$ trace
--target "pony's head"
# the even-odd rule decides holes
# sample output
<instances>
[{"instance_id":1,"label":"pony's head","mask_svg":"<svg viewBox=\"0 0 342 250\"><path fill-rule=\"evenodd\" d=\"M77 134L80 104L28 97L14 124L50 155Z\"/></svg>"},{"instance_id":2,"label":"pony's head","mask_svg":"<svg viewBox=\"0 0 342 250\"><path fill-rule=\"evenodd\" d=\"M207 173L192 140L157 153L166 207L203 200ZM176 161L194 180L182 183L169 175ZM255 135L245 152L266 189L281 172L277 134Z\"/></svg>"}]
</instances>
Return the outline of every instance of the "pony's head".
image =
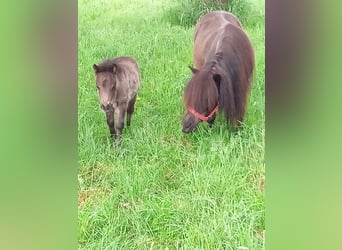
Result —
<instances>
[{"instance_id":1,"label":"pony's head","mask_svg":"<svg viewBox=\"0 0 342 250\"><path fill-rule=\"evenodd\" d=\"M193 73L192 77L188 83L185 88L184 95L184 102L186 110L186 113L182 121L183 128L182 130L185 134L193 131L197 128L198 124L202 121L206 121L211 124L215 118L215 114L218 108L219 95L220 75L215 72L215 67L210 67L212 68L198 70L198 69L189 67Z\"/></svg>"},{"instance_id":2,"label":"pony's head","mask_svg":"<svg viewBox=\"0 0 342 250\"><path fill-rule=\"evenodd\" d=\"M95 73L96 79L96 86L98 91L101 109L106 112L111 111L113 108L115 95L116 81L117 66L115 64L111 63L110 64L109 61L98 65L94 64L93 67Z\"/></svg>"}]
</instances>

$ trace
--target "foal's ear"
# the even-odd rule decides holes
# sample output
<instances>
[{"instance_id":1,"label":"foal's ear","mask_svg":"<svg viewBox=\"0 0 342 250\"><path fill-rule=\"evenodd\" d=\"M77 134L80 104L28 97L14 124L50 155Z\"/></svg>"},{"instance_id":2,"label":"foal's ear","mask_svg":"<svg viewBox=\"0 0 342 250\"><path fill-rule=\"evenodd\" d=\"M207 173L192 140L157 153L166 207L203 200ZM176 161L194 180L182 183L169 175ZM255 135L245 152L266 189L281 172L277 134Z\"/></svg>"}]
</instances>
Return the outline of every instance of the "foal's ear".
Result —
<instances>
[{"instance_id":1,"label":"foal's ear","mask_svg":"<svg viewBox=\"0 0 342 250\"><path fill-rule=\"evenodd\" d=\"M95 73L99 72L98 71L98 67L95 63L93 66L93 68Z\"/></svg>"},{"instance_id":2,"label":"foal's ear","mask_svg":"<svg viewBox=\"0 0 342 250\"><path fill-rule=\"evenodd\" d=\"M117 70L117 65L115 64L113 64L113 74L116 74Z\"/></svg>"},{"instance_id":3,"label":"foal's ear","mask_svg":"<svg viewBox=\"0 0 342 250\"><path fill-rule=\"evenodd\" d=\"M213 78L215 82L219 95L220 93L220 86L221 76L220 75L216 73L216 74L213 75Z\"/></svg>"},{"instance_id":4,"label":"foal's ear","mask_svg":"<svg viewBox=\"0 0 342 250\"><path fill-rule=\"evenodd\" d=\"M196 74L199 70L193 67L189 66L188 66L190 70L191 70L193 74Z\"/></svg>"}]
</instances>

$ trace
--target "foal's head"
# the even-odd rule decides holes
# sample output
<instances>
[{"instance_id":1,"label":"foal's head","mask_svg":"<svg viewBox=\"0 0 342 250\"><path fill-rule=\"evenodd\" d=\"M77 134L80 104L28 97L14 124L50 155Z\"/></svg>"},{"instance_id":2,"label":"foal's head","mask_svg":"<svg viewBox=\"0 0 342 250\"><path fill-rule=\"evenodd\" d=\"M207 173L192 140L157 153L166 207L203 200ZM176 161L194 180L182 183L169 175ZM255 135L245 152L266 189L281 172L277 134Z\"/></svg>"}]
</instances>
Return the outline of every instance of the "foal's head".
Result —
<instances>
[{"instance_id":1,"label":"foal's head","mask_svg":"<svg viewBox=\"0 0 342 250\"><path fill-rule=\"evenodd\" d=\"M96 80L96 86L98 90L100 102L101 104L101 109L106 112L113 110L114 100L115 94L116 82L117 76L116 78L117 70L118 70L116 65L108 61L106 63L106 61L99 65L93 64L93 68L95 72Z\"/></svg>"},{"instance_id":2,"label":"foal's head","mask_svg":"<svg viewBox=\"0 0 342 250\"><path fill-rule=\"evenodd\" d=\"M198 127L199 122L204 121L211 123L214 121L216 112L218 107L218 92L220 81L220 75L216 74L213 68L207 69L203 69L199 70L194 68L190 68L193 73L192 77L185 88L184 96L184 100L186 112L182 122L183 126L182 132L187 133L194 131Z\"/></svg>"}]
</instances>

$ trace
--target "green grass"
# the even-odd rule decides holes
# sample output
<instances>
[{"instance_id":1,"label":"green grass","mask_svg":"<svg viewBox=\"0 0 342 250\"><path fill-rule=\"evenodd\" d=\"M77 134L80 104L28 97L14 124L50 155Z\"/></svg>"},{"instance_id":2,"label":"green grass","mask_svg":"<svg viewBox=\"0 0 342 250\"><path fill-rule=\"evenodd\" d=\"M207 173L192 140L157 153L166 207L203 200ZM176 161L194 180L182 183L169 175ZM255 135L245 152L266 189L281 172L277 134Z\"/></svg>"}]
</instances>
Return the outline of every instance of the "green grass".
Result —
<instances>
[{"instance_id":1,"label":"green grass","mask_svg":"<svg viewBox=\"0 0 342 250\"><path fill-rule=\"evenodd\" d=\"M264 21L255 24L243 23L254 45L256 57L256 68L243 130L234 134L230 132L223 118L219 116L211 130L203 123L194 134L181 133L181 120L184 113L182 98L184 86L191 73L187 66L192 64L192 50L193 26L174 25L166 19L167 13L179 3L171 0L164 1L146 0L133 1L125 0L79 0L79 97L78 132L79 162L78 181L79 185L78 238L79 249L237 249L241 245L253 249L264 249L262 233L265 228L264 194L263 187L265 170L264 159ZM121 148L114 148L110 140L104 114L99 107L92 66L105 58L122 55L133 56L138 62L141 70L142 82L130 128L125 127ZM261 9L262 3L258 0L256 6Z\"/></svg>"}]
</instances>

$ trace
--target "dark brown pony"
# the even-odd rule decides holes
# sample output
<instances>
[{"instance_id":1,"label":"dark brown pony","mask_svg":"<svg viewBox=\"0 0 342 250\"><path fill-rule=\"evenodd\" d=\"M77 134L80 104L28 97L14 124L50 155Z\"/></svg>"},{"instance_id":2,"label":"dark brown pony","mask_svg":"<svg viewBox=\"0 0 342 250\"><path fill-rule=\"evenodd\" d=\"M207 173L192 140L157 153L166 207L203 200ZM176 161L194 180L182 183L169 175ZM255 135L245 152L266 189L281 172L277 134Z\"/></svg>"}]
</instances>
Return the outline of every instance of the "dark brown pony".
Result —
<instances>
[{"instance_id":1,"label":"dark brown pony","mask_svg":"<svg viewBox=\"0 0 342 250\"><path fill-rule=\"evenodd\" d=\"M184 102L187 112L183 119L183 132L187 133L195 130L200 121L207 121L211 127L215 119L217 109L224 114L229 124L235 127L240 124L243 120L254 67L254 52L250 40L243 30L240 22L233 14L223 11L214 11L203 16L197 23L195 28L193 57L194 61L194 68L190 68L194 74L185 88L184 95Z\"/></svg>"},{"instance_id":2,"label":"dark brown pony","mask_svg":"<svg viewBox=\"0 0 342 250\"><path fill-rule=\"evenodd\" d=\"M96 86L98 90L100 102L101 103L100 108L106 113L107 123L113 140L115 136L119 144L124 124L124 119L127 112L126 125L130 127L131 117L133 113L138 90L140 86L140 75L137 62L132 57L119 57L111 60L106 60L98 65L94 64L93 67L96 78ZM113 118L115 113L116 119ZM114 124L114 120L116 120L116 124Z\"/></svg>"}]
</instances>

